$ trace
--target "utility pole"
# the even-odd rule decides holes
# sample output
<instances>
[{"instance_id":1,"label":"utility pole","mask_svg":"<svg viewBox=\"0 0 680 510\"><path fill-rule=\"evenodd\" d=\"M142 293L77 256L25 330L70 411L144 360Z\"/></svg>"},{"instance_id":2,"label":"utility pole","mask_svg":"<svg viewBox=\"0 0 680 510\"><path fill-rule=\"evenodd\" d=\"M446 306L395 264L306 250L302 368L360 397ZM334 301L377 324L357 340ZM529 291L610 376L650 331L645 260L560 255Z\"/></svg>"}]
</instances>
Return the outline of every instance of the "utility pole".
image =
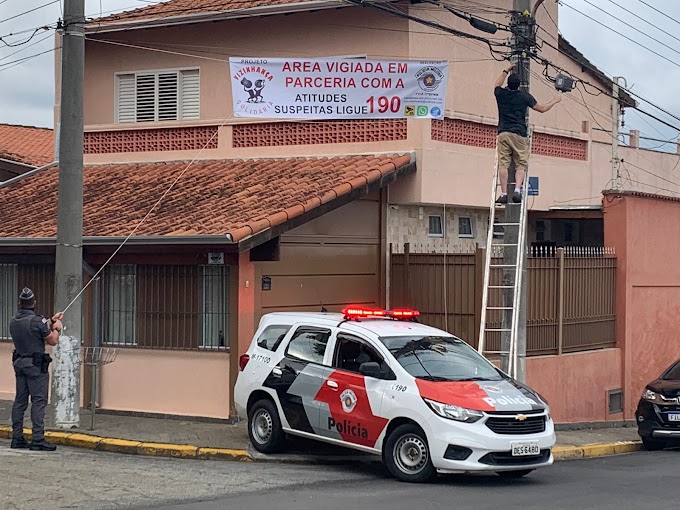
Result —
<instances>
[{"instance_id":1,"label":"utility pole","mask_svg":"<svg viewBox=\"0 0 680 510\"><path fill-rule=\"evenodd\" d=\"M530 86L530 57L529 53L535 46L535 22L532 12L532 0L513 0L513 12L510 25L512 33L512 52L516 60L516 71L521 79L520 89L529 92ZM520 255L524 258L522 274L518 275L521 283L519 309L519 324L516 349L517 362L516 371L518 381L525 382L526 378L526 270L528 254L526 245L517 248L511 247L505 247L503 251L504 265L515 265L518 256L517 249L523 250ZM509 199L505 209L505 223L519 223L521 204L513 204ZM506 244L517 244L519 237L519 226L506 226L504 235ZM513 163L509 171L507 196L512 198L515 185L515 168ZM510 352L510 332L503 332L501 336L501 351ZM515 269L503 269L503 285L512 285ZM505 289L503 293L504 306L512 307L513 293L512 289ZM510 362L510 355L501 354L501 369L507 372ZM511 325L511 316L506 311L503 315L503 329L509 329ZM522 186L528 186L529 169L528 168ZM529 126L529 114L527 109L526 121ZM539 0L536 7L543 1Z\"/></svg>"},{"instance_id":2,"label":"utility pole","mask_svg":"<svg viewBox=\"0 0 680 510\"><path fill-rule=\"evenodd\" d=\"M620 160L618 156L619 136L619 128L621 113L621 109L619 99L619 80L624 78L616 76L612 80L612 139L612 177L611 177L613 189L619 189L621 184L620 175ZM627 87L627 83L623 86Z\"/></svg>"},{"instance_id":3,"label":"utility pole","mask_svg":"<svg viewBox=\"0 0 680 510\"><path fill-rule=\"evenodd\" d=\"M82 288L83 165L83 140L84 134L83 105L84 61L84 0L64 0L64 26L62 35L59 140L59 171L57 236L55 278L55 304L58 311L64 311ZM52 384L52 402L54 410L55 425L59 428L77 428L80 423L80 352L82 333L82 305L80 301L69 308L62 321L64 328L58 346L54 349L55 359Z\"/></svg>"}]
</instances>

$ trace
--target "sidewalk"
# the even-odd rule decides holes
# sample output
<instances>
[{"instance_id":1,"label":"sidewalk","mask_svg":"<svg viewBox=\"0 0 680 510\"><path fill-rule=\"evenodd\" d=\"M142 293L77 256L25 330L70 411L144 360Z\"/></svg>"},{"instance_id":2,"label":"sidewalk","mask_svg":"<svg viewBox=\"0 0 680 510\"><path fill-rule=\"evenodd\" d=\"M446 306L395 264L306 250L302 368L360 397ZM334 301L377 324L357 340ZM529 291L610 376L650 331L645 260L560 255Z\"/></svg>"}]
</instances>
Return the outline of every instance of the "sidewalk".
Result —
<instances>
[{"instance_id":1,"label":"sidewalk","mask_svg":"<svg viewBox=\"0 0 680 510\"><path fill-rule=\"evenodd\" d=\"M343 462L351 458L355 460L379 460L378 457L312 441L294 438L286 455L265 456L254 452L250 446L246 424L207 423L188 420L152 418L106 414L96 414L95 431L88 430L90 423L90 410L81 410L81 428L47 434L49 442L101 450L164 456L215 458L238 460L268 460L299 463L328 463ZM631 452L640 449L639 438L635 427L617 427L558 431L554 454L556 459L581 458ZM11 421L10 417L12 402L0 400L0 437L9 437ZM30 429L30 405L26 415L25 427ZM48 419L46 429L54 429Z\"/></svg>"}]
</instances>

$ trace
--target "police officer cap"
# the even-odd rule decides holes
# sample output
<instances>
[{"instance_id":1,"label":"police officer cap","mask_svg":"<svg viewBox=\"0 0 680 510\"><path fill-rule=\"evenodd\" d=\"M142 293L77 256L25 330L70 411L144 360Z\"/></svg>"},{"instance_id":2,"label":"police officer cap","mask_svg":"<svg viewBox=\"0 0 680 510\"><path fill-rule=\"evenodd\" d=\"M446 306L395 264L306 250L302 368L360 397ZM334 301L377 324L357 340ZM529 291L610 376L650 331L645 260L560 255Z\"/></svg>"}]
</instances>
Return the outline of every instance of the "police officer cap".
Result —
<instances>
[{"instance_id":1,"label":"police officer cap","mask_svg":"<svg viewBox=\"0 0 680 510\"><path fill-rule=\"evenodd\" d=\"M26 287L24 287L19 297L20 301L29 301L33 300L35 296L33 292L30 288Z\"/></svg>"}]
</instances>

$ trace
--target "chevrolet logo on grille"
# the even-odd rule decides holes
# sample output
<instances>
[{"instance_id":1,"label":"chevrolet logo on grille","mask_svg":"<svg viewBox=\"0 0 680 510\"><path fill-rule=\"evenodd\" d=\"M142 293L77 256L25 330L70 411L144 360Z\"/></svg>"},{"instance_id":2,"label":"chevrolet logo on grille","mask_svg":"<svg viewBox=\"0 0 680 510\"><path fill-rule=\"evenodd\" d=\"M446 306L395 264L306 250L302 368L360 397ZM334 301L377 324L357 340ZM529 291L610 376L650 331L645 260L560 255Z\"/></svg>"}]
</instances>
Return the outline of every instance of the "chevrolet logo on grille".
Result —
<instances>
[{"instance_id":1,"label":"chevrolet logo on grille","mask_svg":"<svg viewBox=\"0 0 680 510\"><path fill-rule=\"evenodd\" d=\"M515 419L519 421L524 421L528 418L525 415L521 414L519 415L517 415Z\"/></svg>"}]
</instances>

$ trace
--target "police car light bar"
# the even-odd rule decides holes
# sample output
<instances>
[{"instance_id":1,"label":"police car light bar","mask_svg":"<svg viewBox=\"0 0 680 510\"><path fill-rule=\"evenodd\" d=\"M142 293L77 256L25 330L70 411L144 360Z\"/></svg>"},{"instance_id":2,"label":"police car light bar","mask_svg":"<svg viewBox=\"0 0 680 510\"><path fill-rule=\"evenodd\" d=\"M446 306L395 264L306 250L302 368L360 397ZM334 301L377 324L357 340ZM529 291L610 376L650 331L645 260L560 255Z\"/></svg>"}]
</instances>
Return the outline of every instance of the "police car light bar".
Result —
<instances>
[{"instance_id":1,"label":"police car light bar","mask_svg":"<svg viewBox=\"0 0 680 510\"><path fill-rule=\"evenodd\" d=\"M395 318L414 318L420 315L420 312L416 310L404 309L396 309L386 313Z\"/></svg>"},{"instance_id":2,"label":"police car light bar","mask_svg":"<svg viewBox=\"0 0 680 510\"><path fill-rule=\"evenodd\" d=\"M413 320L420 315L420 312L416 310L406 309L385 310L381 309L357 307L349 307L342 310L345 320L356 320L360 318L379 317L385 317L397 319Z\"/></svg>"}]
</instances>

